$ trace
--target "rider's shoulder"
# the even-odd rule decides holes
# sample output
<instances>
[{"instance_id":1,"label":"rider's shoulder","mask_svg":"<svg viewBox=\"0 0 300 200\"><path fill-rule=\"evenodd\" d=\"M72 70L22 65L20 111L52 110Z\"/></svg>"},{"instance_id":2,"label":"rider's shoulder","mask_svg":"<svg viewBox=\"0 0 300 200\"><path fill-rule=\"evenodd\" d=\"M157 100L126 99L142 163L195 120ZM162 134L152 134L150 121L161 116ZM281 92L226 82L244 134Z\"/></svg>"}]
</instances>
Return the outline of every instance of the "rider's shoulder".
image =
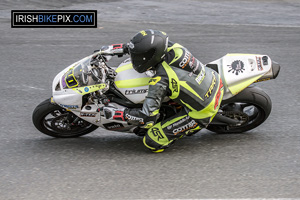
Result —
<instances>
[{"instance_id":1,"label":"rider's shoulder","mask_svg":"<svg viewBox=\"0 0 300 200\"><path fill-rule=\"evenodd\" d=\"M175 49L185 49L185 47L178 43L170 42L169 41L168 46L167 52L169 52Z\"/></svg>"}]
</instances>

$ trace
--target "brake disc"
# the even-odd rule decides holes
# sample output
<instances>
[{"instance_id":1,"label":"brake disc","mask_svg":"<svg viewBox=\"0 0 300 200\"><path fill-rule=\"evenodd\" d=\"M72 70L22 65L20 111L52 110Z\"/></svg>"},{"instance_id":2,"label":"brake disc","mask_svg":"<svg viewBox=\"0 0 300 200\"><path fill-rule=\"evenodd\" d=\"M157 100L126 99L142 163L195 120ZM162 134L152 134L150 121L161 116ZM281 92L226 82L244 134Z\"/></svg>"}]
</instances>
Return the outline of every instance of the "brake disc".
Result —
<instances>
[{"instance_id":1,"label":"brake disc","mask_svg":"<svg viewBox=\"0 0 300 200\"><path fill-rule=\"evenodd\" d=\"M249 116L247 114L240 111L223 111L222 114L223 116L233 119L238 120L240 123L233 125L230 126L240 126L248 122L249 120Z\"/></svg>"}]
</instances>

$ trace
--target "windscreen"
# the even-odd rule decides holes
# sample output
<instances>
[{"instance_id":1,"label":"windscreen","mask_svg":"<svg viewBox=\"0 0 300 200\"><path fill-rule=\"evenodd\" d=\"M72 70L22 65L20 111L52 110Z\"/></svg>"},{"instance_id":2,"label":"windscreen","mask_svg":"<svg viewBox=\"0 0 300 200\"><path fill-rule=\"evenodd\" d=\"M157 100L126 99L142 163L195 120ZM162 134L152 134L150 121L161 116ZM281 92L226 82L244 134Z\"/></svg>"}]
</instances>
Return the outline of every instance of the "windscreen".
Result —
<instances>
[{"instance_id":1,"label":"windscreen","mask_svg":"<svg viewBox=\"0 0 300 200\"><path fill-rule=\"evenodd\" d=\"M90 65L91 57L87 57L87 58L78 63L69 69L62 77L62 85L64 89L80 87L88 86L89 85L93 85L101 83L102 75L102 74L98 68L92 68Z\"/></svg>"}]
</instances>

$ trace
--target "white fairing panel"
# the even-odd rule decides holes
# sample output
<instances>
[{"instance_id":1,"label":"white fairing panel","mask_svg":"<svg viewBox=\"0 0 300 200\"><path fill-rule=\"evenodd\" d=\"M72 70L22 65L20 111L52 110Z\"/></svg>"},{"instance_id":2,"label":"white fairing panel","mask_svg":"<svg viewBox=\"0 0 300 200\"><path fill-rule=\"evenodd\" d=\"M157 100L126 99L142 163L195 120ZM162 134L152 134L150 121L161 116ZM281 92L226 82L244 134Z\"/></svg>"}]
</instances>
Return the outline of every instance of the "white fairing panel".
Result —
<instances>
[{"instance_id":1,"label":"white fairing panel","mask_svg":"<svg viewBox=\"0 0 300 200\"><path fill-rule=\"evenodd\" d=\"M148 85L150 78L151 80L151 74L147 75L146 73L137 73L132 66L130 59L128 59L119 65L120 66L116 69L117 75L115 79L115 84L119 91L132 102L136 104L142 104L146 97L148 93Z\"/></svg>"},{"instance_id":2,"label":"white fairing panel","mask_svg":"<svg viewBox=\"0 0 300 200\"><path fill-rule=\"evenodd\" d=\"M56 76L53 81L52 86L52 93L54 102L55 102L62 107L63 107L70 110L75 110L79 111L81 110L82 102L82 95L78 94L78 93L71 89L64 89L62 86L62 76L72 67L76 65L88 57L86 57L79 61L72 64L63 70L58 74Z\"/></svg>"},{"instance_id":3,"label":"white fairing panel","mask_svg":"<svg viewBox=\"0 0 300 200\"><path fill-rule=\"evenodd\" d=\"M235 95L250 85L271 70L272 63L270 58L266 55L246 54L228 54L223 57L208 64L217 64L218 66L219 74L221 75L222 79L225 89L225 91L223 99L227 99Z\"/></svg>"}]
</instances>

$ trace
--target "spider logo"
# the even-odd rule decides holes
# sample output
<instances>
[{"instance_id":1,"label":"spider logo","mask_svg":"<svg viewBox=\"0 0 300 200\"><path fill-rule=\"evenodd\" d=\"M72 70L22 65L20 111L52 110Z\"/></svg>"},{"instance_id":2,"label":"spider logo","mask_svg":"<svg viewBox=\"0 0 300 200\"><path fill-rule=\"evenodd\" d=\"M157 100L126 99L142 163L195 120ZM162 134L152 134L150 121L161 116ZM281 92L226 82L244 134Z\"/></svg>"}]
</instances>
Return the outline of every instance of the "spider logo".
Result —
<instances>
[{"instance_id":1,"label":"spider logo","mask_svg":"<svg viewBox=\"0 0 300 200\"><path fill-rule=\"evenodd\" d=\"M245 71L244 64L242 61L238 60L234 61L231 65L227 65L231 68L227 71L230 72L235 73L235 75L238 75L239 73L243 73L244 69Z\"/></svg>"}]
</instances>

